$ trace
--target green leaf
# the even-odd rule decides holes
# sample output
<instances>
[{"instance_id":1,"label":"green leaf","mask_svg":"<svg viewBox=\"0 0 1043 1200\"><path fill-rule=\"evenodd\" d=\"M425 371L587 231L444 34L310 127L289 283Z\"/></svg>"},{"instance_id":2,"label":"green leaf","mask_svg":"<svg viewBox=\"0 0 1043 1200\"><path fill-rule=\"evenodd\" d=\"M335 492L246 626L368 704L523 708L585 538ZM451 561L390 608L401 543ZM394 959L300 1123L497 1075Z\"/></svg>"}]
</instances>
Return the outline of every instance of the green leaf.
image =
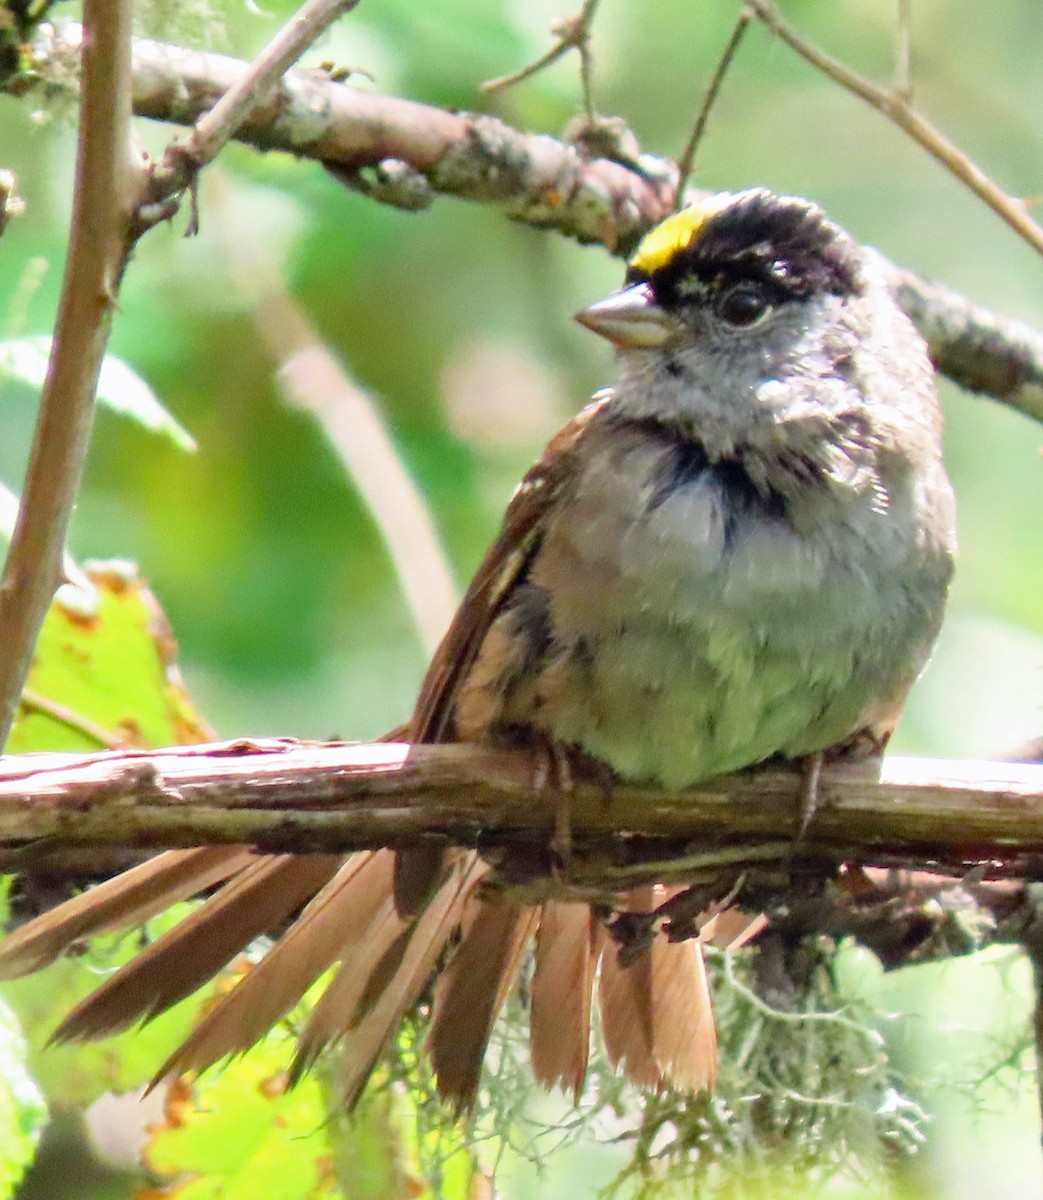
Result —
<instances>
[{"instance_id":1,"label":"green leaf","mask_svg":"<svg viewBox=\"0 0 1043 1200\"><path fill-rule=\"evenodd\" d=\"M212 735L189 701L176 668L176 643L160 607L131 564L113 561L84 564L80 583L62 585L45 619L24 693L8 744L9 753L49 750L94 750L106 746L159 746L207 741Z\"/></svg>"},{"instance_id":2,"label":"green leaf","mask_svg":"<svg viewBox=\"0 0 1043 1200\"><path fill-rule=\"evenodd\" d=\"M320 1085L313 1075L289 1091L286 1086L286 1075L293 1055L294 1037L281 1026L248 1054L192 1083L184 1079L173 1082L167 1100L165 1121L154 1128L143 1155L150 1170L177 1187L178 1200L249 1200L262 1194L269 1200L319 1200L339 1196L328 1132L328 1118Z\"/></svg>"},{"instance_id":3,"label":"green leaf","mask_svg":"<svg viewBox=\"0 0 1043 1200\"><path fill-rule=\"evenodd\" d=\"M145 381L124 361L112 355L106 355L102 363L97 390L97 401L117 414L130 418L146 430L166 437L182 450L192 452L197 448L194 439L163 405ZM26 336L0 341L0 375L14 378L36 389L43 387L50 355L52 338L41 335Z\"/></svg>"}]
</instances>

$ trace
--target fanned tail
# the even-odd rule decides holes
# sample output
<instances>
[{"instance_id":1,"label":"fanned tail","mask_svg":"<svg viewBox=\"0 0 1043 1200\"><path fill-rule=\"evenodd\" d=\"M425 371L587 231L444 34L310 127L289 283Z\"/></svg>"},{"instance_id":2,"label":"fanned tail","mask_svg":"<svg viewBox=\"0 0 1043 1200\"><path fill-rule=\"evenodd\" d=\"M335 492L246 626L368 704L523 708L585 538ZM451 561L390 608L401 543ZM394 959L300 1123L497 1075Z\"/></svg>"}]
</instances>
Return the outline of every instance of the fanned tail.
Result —
<instances>
[{"instance_id":1,"label":"fanned tail","mask_svg":"<svg viewBox=\"0 0 1043 1200\"><path fill-rule=\"evenodd\" d=\"M528 946L536 935L531 1024L532 1067L539 1082L580 1094L587 1069L592 991L597 977L603 1035L610 1060L640 1085L656 1087L668 1082L694 1092L713 1085L716 1036L701 949L695 942L671 944L659 933L649 950L627 967L584 903L550 902L532 909L477 892L487 868L472 851L439 852L439 869L424 882L430 890L414 915L396 905L396 855L390 851L335 855L260 855L243 846L168 852L82 894L22 927L0 944L0 977L24 974L50 963L72 944L92 934L134 927L178 901L217 886L216 891L73 1010L54 1034L56 1040L99 1038L158 1015L202 986L257 937L280 929L297 912L297 918L253 968L216 1003L158 1074L200 1070L257 1042L328 967L338 969L304 1025L291 1075L295 1080L329 1044L342 1045L341 1076L346 1099L354 1104L376 1062L442 962L428 1046L441 1095L461 1109L473 1105L490 1034ZM648 912L664 896L647 887L627 896L627 907ZM741 940L751 922L745 918L727 940ZM459 944L448 950L459 929Z\"/></svg>"},{"instance_id":2,"label":"fanned tail","mask_svg":"<svg viewBox=\"0 0 1043 1200\"><path fill-rule=\"evenodd\" d=\"M332 855L297 856L258 856L180 923L165 933L76 1007L53 1034L53 1041L87 1040L115 1033L139 1021L153 1018L196 991L260 935L275 928L319 891L336 871L342 860Z\"/></svg>"}]
</instances>

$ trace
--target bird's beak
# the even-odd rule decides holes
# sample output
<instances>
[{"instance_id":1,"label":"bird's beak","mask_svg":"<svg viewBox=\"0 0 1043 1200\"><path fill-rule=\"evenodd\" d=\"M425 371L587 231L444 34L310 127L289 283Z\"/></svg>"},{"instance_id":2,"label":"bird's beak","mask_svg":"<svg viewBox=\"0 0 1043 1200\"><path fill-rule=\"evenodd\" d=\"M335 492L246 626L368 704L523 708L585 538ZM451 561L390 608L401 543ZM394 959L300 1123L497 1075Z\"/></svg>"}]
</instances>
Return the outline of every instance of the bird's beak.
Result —
<instances>
[{"instance_id":1,"label":"bird's beak","mask_svg":"<svg viewBox=\"0 0 1043 1200\"><path fill-rule=\"evenodd\" d=\"M660 347L676 334L677 329L674 321L668 313L656 303L652 290L648 283L638 283L617 292L577 313L575 319L587 328L604 337L619 349L648 349Z\"/></svg>"}]
</instances>

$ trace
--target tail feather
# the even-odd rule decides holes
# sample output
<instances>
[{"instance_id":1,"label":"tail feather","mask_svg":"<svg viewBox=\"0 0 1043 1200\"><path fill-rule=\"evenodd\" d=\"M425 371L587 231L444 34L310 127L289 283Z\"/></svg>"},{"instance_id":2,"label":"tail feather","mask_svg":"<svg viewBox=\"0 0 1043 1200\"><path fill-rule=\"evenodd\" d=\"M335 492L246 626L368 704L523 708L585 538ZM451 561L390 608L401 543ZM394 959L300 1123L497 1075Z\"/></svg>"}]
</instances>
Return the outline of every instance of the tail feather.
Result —
<instances>
[{"instance_id":1,"label":"tail feather","mask_svg":"<svg viewBox=\"0 0 1043 1200\"><path fill-rule=\"evenodd\" d=\"M356 1017L365 992L379 986L376 981L389 956L397 965L395 946L413 924L397 912L392 892L393 856L389 851L380 851L374 857L382 873L381 888L375 892L363 911L353 918L354 928L350 946L343 948L340 968L318 1001L299 1037L292 1073L295 1080L311 1066L325 1047L340 1040Z\"/></svg>"},{"instance_id":2,"label":"tail feather","mask_svg":"<svg viewBox=\"0 0 1043 1200\"><path fill-rule=\"evenodd\" d=\"M535 968L531 991L530 1043L533 1072L538 1082L548 1088L560 1085L578 1098L585 1079L589 1053L591 1003L598 944L592 911L588 904L551 901L542 906L536 940Z\"/></svg>"},{"instance_id":3,"label":"tail feather","mask_svg":"<svg viewBox=\"0 0 1043 1200\"><path fill-rule=\"evenodd\" d=\"M649 949L628 967L620 964L618 947L608 944L602 955L599 994L603 1038L610 1062L621 1066L630 1079L642 1087L658 1087L667 1082L683 1090L697 1091L713 1087L716 1068L716 1039L710 994L700 946L692 940L673 944L659 934ZM651 887L632 892L627 900L633 909L649 911L662 899Z\"/></svg>"},{"instance_id":4,"label":"tail feather","mask_svg":"<svg viewBox=\"0 0 1043 1200\"><path fill-rule=\"evenodd\" d=\"M294 856L256 856L250 864L186 918L151 945L82 1002L65 1019L52 1036L55 1041L85 1040L106 1036L129 1026L139 1019L149 1020L198 989L259 935L276 927L287 915L308 901L330 879L342 860L339 856L325 855Z\"/></svg>"},{"instance_id":5,"label":"tail feather","mask_svg":"<svg viewBox=\"0 0 1043 1200\"><path fill-rule=\"evenodd\" d=\"M406 917L419 915L438 885L449 857L442 847L422 847L397 852L395 856L393 886L396 906L399 912Z\"/></svg>"},{"instance_id":6,"label":"tail feather","mask_svg":"<svg viewBox=\"0 0 1043 1200\"><path fill-rule=\"evenodd\" d=\"M165 852L111 879L90 888L22 926L0 942L0 978L12 978L39 970L57 959L76 942L89 936L136 927L173 905L227 879L249 865L257 857L249 847L223 846Z\"/></svg>"},{"instance_id":7,"label":"tail feather","mask_svg":"<svg viewBox=\"0 0 1043 1200\"><path fill-rule=\"evenodd\" d=\"M386 895L390 878L385 856L361 853L349 856L309 902L297 920L248 974L218 1001L158 1072L157 1079L167 1074L191 1070L202 1071L225 1056L248 1049L300 1000L301 996L328 966L346 955L365 932L382 895Z\"/></svg>"},{"instance_id":8,"label":"tail feather","mask_svg":"<svg viewBox=\"0 0 1043 1200\"><path fill-rule=\"evenodd\" d=\"M461 921L465 905L487 869L474 853L457 857L451 871L405 939L404 951L381 994L378 1003L370 1003L352 1024L345 1041L340 1080L348 1108L355 1104L377 1060L396 1032L406 1014L417 1002L449 940ZM443 1098L451 1098L443 1088L439 1079L439 1090Z\"/></svg>"},{"instance_id":9,"label":"tail feather","mask_svg":"<svg viewBox=\"0 0 1043 1200\"><path fill-rule=\"evenodd\" d=\"M653 960L658 952L661 961L654 966L663 988L656 997L656 1055L670 1084L677 1089L695 1093L713 1088L716 1080L717 1050L715 1023L703 952L698 942L670 943L661 939L661 946L652 949Z\"/></svg>"},{"instance_id":10,"label":"tail feather","mask_svg":"<svg viewBox=\"0 0 1043 1200\"><path fill-rule=\"evenodd\" d=\"M336 976L324 992L300 1034L291 1070L291 1079L294 1083L313 1066L324 1050L348 1037L364 993L373 976L388 960L400 964L406 953L412 928L395 912L393 903L389 902L387 909L369 930L361 958L342 963Z\"/></svg>"},{"instance_id":11,"label":"tail feather","mask_svg":"<svg viewBox=\"0 0 1043 1200\"><path fill-rule=\"evenodd\" d=\"M428 1046L438 1082L439 1093L460 1108L470 1107L476 1097L482 1063L493 1024L517 972L523 952L534 933L538 918L538 908L525 908L497 899L474 899L462 941L436 985L434 1016Z\"/></svg>"}]
</instances>

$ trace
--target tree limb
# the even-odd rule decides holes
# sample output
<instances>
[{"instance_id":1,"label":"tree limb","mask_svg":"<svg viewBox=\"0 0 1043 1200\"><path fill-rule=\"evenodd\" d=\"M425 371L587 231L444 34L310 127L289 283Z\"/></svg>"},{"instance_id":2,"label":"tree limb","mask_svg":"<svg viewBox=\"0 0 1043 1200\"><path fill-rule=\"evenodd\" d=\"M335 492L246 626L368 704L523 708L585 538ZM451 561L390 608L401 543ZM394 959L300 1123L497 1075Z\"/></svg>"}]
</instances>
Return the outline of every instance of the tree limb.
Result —
<instances>
[{"instance_id":1,"label":"tree limb","mask_svg":"<svg viewBox=\"0 0 1043 1200\"><path fill-rule=\"evenodd\" d=\"M1043 335L1027 325L975 305L961 295L942 285L930 284L888 263L887 268L893 293L926 340L937 368L962 387L997 399L1043 423Z\"/></svg>"},{"instance_id":2,"label":"tree limb","mask_svg":"<svg viewBox=\"0 0 1043 1200\"><path fill-rule=\"evenodd\" d=\"M653 913L630 913L630 934L660 923L669 937L710 936L721 945L752 932L748 913L764 912L776 939L855 936L891 967L969 952L993 941L1033 946L1043 928L1040 876L1043 866L1043 765L908 759L825 767L814 821L800 840L802 775L778 766L744 772L677 793L580 777L569 794L573 849L568 863L556 861L551 848L560 798L542 783L546 763L537 755L464 745L322 744L279 739L253 739L148 752L41 754L0 759L0 869L29 872L32 888L127 866L126 852L212 843L247 843L268 851L309 853L450 842L479 848L493 866L490 882L524 904L562 895L612 906L615 894L657 880L688 885Z\"/></svg>"},{"instance_id":3,"label":"tree limb","mask_svg":"<svg viewBox=\"0 0 1043 1200\"><path fill-rule=\"evenodd\" d=\"M645 231L672 211L677 168L672 162L642 154L635 164L583 156L580 148L543 135L521 133L490 115L456 112L362 90L331 80L323 71L291 69L249 115L235 137L259 149L283 151L323 162L344 182L382 202L415 209L426 207L441 193L497 207L514 220L555 230L582 243L601 243L617 254L627 254ZM970 390L988 395L1043 421L1043 334L1020 322L976 306L964 298L887 263L897 298L927 338L937 369ZM228 57L141 39L134 43L134 111L155 120L194 124L243 78L248 64ZM60 31L42 26L34 50L39 77L69 79L78 49L78 26L66 25ZM23 76L8 85L15 92L34 85Z\"/></svg>"},{"instance_id":4,"label":"tree limb","mask_svg":"<svg viewBox=\"0 0 1043 1200\"><path fill-rule=\"evenodd\" d=\"M146 848L246 842L274 851L346 850L382 846L418 846L434 840L484 848L534 851L535 874L542 874L558 807L556 793L540 784L542 759L527 753L463 745L319 744L267 739L144 752L27 755L0 760L0 841L29 861L38 848L87 844ZM879 778L872 764L835 765L824 769L815 818L799 846L801 774L774 766L733 775L679 792L579 777L569 795L574 853L562 876L578 888L631 886L643 879L692 879L726 868L801 857L965 872L968 863L988 863L989 874L1008 877L1032 874L1032 860L1043 853L1043 766L891 758Z\"/></svg>"}]
</instances>

